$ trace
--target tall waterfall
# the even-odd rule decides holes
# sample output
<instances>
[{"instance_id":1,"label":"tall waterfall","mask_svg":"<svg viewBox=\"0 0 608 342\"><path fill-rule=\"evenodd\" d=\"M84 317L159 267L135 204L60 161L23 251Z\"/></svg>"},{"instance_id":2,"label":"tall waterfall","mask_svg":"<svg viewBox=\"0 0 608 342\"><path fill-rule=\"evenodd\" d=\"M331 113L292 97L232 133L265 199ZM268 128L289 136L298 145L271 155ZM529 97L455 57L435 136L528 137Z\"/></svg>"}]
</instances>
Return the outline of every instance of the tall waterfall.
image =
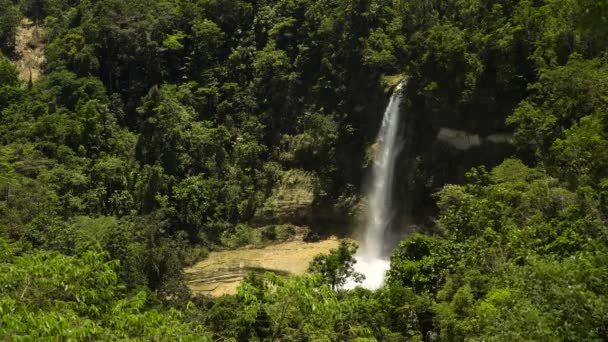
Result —
<instances>
[{"instance_id":1,"label":"tall waterfall","mask_svg":"<svg viewBox=\"0 0 608 342\"><path fill-rule=\"evenodd\" d=\"M383 284L385 272L389 269L389 262L384 252L385 233L393 216L392 195L396 159L402 147L402 142L399 136L400 117L399 112L402 96L402 88L407 84L404 79L394 90L384 114L380 130L377 137L378 145L372 171L372 182L367 195L368 207L367 222L363 239L360 243L360 249L356 256L355 270L365 275L365 280L361 286L371 289L379 288ZM349 283L346 287L353 287L357 284Z\"/></svg>"}]
</instances>

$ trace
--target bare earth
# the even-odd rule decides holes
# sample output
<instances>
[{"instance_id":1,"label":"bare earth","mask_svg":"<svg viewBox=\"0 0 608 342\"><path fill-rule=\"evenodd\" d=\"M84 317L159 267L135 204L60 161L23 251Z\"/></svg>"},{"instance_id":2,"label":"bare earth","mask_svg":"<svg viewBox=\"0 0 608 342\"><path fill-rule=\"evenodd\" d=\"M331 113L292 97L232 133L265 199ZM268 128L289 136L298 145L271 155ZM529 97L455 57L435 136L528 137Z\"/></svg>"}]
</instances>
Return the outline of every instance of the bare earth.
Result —
<instances>
[{"instance_id":1,"label":"bare earth","mask_svg":"<svg viewBox=\"0 0 608 342\"><path fill-rule=\"evenodd\" d=\"M21 80L28 82L31 74L32 82L36 82L39 78L41 74L42 67L46 61L45 56L44 45L40 36L42 33L39 27L33 24L31 20L27 18L24 18L17 29L16 36L16 45L15 47L18 58L15 63Z\"/></svg>"},{"instance_id":2,"label":"bare earth","mask_svg":"<svg viewBox=\"0 0 608 342\"><path fill-rule=\"evenodd\" d=\"M307 271L309 264L316 255L329 253L330 250L338 247L339 239L333 238L314 243L309 243L301 241L292 241L257 249L244 249L209 253L208 258L185 270L187 284L194 294L202 294L217 297L227 294L235 294L238 286L242 280L251 271L273 271L278 273L303 274Z\"/></svg>"}]
</instances>

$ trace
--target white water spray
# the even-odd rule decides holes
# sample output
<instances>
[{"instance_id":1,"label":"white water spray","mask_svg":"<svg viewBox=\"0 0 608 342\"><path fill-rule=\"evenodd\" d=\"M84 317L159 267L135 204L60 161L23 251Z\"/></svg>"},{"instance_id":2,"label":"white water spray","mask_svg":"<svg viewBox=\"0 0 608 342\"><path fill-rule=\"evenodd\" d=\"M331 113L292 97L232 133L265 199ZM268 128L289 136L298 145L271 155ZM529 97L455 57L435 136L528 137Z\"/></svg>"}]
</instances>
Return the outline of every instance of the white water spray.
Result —
<instances>
[{"instance_id":1,"label":"white water spray","mask_svg":"<svg viewBox=\"0 0 608 342\"><path fill-rule=\"evenodd\" d=\"M382 286L385 274L389 267L389 262L384 252L385 233L393 216L392 195L396 159L402 147L402 143L398 137L400 122L399 114L402 97L402 88L407 83L404 79L394 90L384 114L380 130L377 138L379 146L375 158L372 173L372 185L367 196L368 200L368 215L364 238L360 245L360 249L356 256L355 271L363 274L365 279L361 286L370 289L376 289ZM353 288L359 284L348 282L345 288Z\"/></svg>"}]
</instances>

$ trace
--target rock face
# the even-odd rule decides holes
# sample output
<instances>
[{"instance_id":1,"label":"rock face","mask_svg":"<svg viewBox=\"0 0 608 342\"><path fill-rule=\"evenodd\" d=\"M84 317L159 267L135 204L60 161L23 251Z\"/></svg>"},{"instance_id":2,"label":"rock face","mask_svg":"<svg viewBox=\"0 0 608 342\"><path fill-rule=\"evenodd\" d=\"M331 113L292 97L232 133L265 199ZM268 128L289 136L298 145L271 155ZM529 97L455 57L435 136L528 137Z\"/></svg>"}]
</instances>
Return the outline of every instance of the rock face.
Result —
<instances>
[{"instance_id":1,"label":"rock face","mask_svg":"<svg viewBox=\"0 0 608 342\"><path fill-rule=\"evenodd\" d=\"M310 243L299 241L292 241L274 245L259 249L244 249L215 252L210 253L206 259L184 270L187 286L196 294L218 297L225 294L235 294L238 286L245 276L251 272L257 272L261 273L270 272L281 274L303 274L307 272L309 264L317 254L328 254L330 250L338 247L340 241L334 237L320 242Z\"/></svg>"},{"instance_id":2,"label":"rock face","mask_svg":"<svg viewBox=\"0 0 608 342\"><path fill-rule=\"evenodd\" d=\"M455 148L455 149L465 151L473 147L481 145L482 141L479 135L475 134L471 134L463 131L446 128L445 127L440 129L437 135L436 140L441 142L445 142Z\"/></svg>"},{"instance_id":3,"label":"rock face","mask_svg":"<svg viewBox=\"0 0 608 342\"><path fill-rule=\"evenodd\" d=\"M314 190L314 184L316 180L313 174L299 169L291 169L282 173L278 182L274 187L271 195L266 201L263 207L258 210L252 222L260 225L267 224L274 224L289 223L302 225L311 223L313 212Z\"/></svg>"},{"instance_id":4,"label":"rock face","mask_svg":"<svg viewBox=\"0 0 608 342\"><path fill-rule=\"evenodd\" d=\"M444 185L450 183L461 183L466 181L466 173L472 168L482 165L491 168L517 152L512 144L513 137L510 128L506 126L505 120L511 110L508 104L503 107L498 103L482 106L461 106L457 104L437 106L429 103L417 93L416 87L421 86L413 80L406 90L406 98L402 107L402 135L405 143L396 167L395 198L401 208L395 215L392 226L393 234L398 237L413 229L430 229L435 225L430 218L436 215L437 210L433 196Z\"/></svg>"},{"instance_id":5,"label":"rock face","mask_svg":"<svg viewBox=\"0 0 608 342\"><path fill-rule=\"evenodd\" d=\"M339 210L332 205L324 206L315 204L315 186L319 182L313 173L299 169L292 169L282 172L280 178L262 207L258 209L251 223L257 226L284 224L290 224L310 227L314 233L324 236L335 235L342 236L346 234L352 219L352 213Z\"/></svg>"},{"instance_id":6,"label":"rock face","mask_svg":"<svg viewBox=\"0 0 608 342\"><path fill-rule=\"evenodd\" d=\"M465 151L475 147L481 146L483 144L512 144L513 140L513 135L509 133L498 133L492 134L486 137L481 137L477 134L469 133L464 131L441 127L437 135L436 141L445 143L460 151Z\"/></svg>"},{"instance_id":7,"label":"rock face","mask_svg":"<svg viewBox=\"0 0 608 342\"><path fill-rule=\"evenodd\" d=\"M484 165L490 168L515 153L510 128L505 125L505 120L515 103L494 102L478 104L474 106L461 106L457 102L442 104L439 108L428 103L418 93L420 86L414 78L406 89L401 111L401 136L404 142L395 170L394 198L399 209L394 215L391 231L396 241L410 230L432 227L434 223L428 219L436 214L435 199L431 196L447 183L463 183L466 179L465 174L473 167ZM252 223L256 225L279 224L285 223L310 226L314 231L316 226L322 226L324 231L333 225L332 234L355 233L365 220L366 208L366 199L354 200L355 207L339 210L329 205L315 203L315 185L318 181L312 172L296 169L284 172L264 206L257 211ZM384 75L363 100L361 93L348 97L353 103L353 115L361 118L357 141L344 141L340 143L336 156L343 179L358 186L359 193L365 188L377 149L376 135L381 123L383 113L394 87L405 75Z\"/></svg>"},{"instance_id":8,"label":"rock face","mask_svg":"<svg viewBox=\"0 0 608 342\"><path fill-rule=\"evenodd\" d=\"M29 81L36 82L40 77L44 63L46 63L45 52L45 47L43 42L41 29L28 18L24 18L17 29L16 36L16 43L15 47L17 59L15 62L16 67L19 73L19 78L23 81L27 82Z\"/></svg>"}]
</instances>

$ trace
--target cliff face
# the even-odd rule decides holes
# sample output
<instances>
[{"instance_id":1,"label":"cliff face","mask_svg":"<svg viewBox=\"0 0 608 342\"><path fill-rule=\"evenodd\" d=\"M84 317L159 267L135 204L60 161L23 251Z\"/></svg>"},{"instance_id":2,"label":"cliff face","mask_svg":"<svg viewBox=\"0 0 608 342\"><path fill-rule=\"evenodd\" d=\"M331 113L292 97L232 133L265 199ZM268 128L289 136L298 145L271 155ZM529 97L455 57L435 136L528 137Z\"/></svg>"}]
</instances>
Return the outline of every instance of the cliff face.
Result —
<instances>
[{"instance_id":1,"label":"cliff face","mask_svg":"<svg viewBox=\"0 0 608 342\"><path fill-rule=\"evenodd\" d=\"M25 82L36 82L40 77L44 65L46 61L45 52L45 45L43 41L43 33L40 27L34 24L32 20L28 18L23 18L17 28L15 40L15 50L17 58L15 62L16 67L19 73L19 78Z\"/></svg>"},{"instance_id":2,"label":"cliff face","mask_svg":"<svg viewBox=\"0 0 608 342\"><path fill-rule=\"evenodd\" d=\"M427 100L419 94L415 80L407 90L407 98L402 109L405 120L403 129L406 143L398 167L398 184L396 198L402 209L395 220L394 231L403 232L413 225L426 229L431 229L434 225L431 218L436 214L436 207L432 195L444 185L450 183L463 183L466 179L465 175L471 168L484 165L489 169L515 153L515 148L512 144L512 131L505 125L505 120L516 103L486 103L489 101L474 100L466 105L447 99L445 104L429 104Z\"/></svg>"},{"instance_id":3,"label":"cliff face","mask_svg":"<svg viewBox=\"0 0 608 342\"><path fill-rule=\"evenodd\" d=\"M439 110L425 102L417 93L417 85L414 79L406 89L401 110L402 120L401 135L404 141L403 149L397 161L394 194L397 208L391 229L398 237L414 229L431 229L434 225L431 219L437 212L432 194L448 183L463 183L466 179L465 174L473 167L484 165L489 169L516 152L512 142L512 133L504 123L514 104L497 103L490 106L441 106L446 110ZM300 170L290 170L285 173L285 177L277 183L272 195L266 202L265 207L260 209L253 221L257 224L268 223L290 223L325 228L336 225L340 231L349 227L355 231L365 223L366 204L364 199L350 204L350 208L338 198L329 203L320 201L314 189L319 180L311 173ZM362 91L352 100L353 116L361 119L352 140L343 140L338 144L336 154L340 168L341 179L336 182L347 182L360 188L352 190L363 197L368 182L377 145L375 141L385 108L396 84L405 76L401 74L383 77L376 87L367 86L368 94L363 96ZM503 105L507 106L501 110L494 109Z\"/></svg>"}]
</instances>

